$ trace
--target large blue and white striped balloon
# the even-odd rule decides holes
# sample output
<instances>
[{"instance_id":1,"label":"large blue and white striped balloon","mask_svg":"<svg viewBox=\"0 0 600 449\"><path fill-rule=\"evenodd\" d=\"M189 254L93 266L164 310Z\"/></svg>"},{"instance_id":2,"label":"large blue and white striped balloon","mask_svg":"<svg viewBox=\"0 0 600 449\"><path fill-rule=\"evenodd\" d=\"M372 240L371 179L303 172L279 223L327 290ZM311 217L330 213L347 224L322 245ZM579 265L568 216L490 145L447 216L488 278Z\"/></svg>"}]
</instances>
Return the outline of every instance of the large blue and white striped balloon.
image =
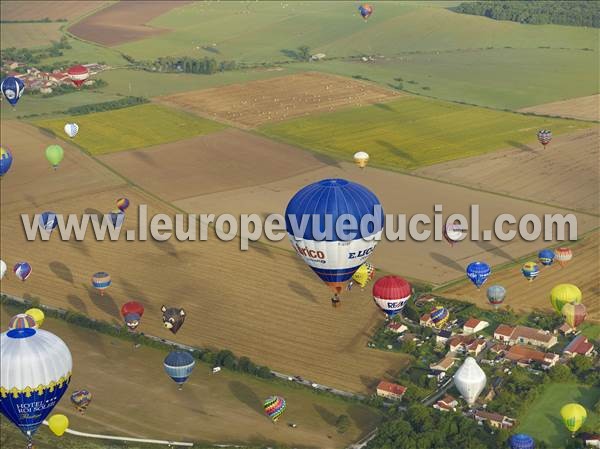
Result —
<instances>
[{"instance_id":1,"label":"large blue and white striped balloon","mask_svg":"<svg viewBox=\"0 0 600 449\"><path fill-rule=\"evenodd\" d=\"M16 77L7 77L1 82L0 89L9 103L13 106L15 106L21 97L25 89L24 82L20 79Z\"/></svg>"},{"instance_id":2,"label":"large blue and white striped balloon","mask_svg":"<svg viewBox=\"0 0 600 449\"><path fill-rule=\"evenodd\" d=\"M486 282L488 278L491 273L491 267L487 263L483 262L476 261L469 264L466 270L467 276L471 281L478 289Z\"/></svg>"},{"instance_id":3,"label":"large blue and white striped balloon","mask_svg":"<svg viewBox=\"0 0 600 449\"><path fill-rule=\"evenodd\" d=\"M0 335L0 411L24 433L30 441L36 431L62 397L69 385L72 369L72 358L68 347L59 337L45 330L28 328L10 330Z\"/></svg>"},{"instance_id":4,"label":"large blue and white striped balloon","mask_svg":"<svg viewBox=\"0 0 600 449\"><path fill-rule=\"evenodd\" d=\"M369 258L381 236L384 222L384 213L380 202L375 194L362 185L342 179L325 179L307 186L298 191L290 201L285 212L286 227L291 244L297 253L304 261L335 293L339 294L358 268Z\"/></svg>"},{"instance_id":5,"label":"large blue and white striped balloon","mask_svg":"<svg viewBox=\"0 0 600 449\"><path fill-rule=\"evenodd\" d=\"M180 386L188 379L195 366L195 360L189 352L183 351L171 351L164 360L163 364L165 371L171 378L174 381Z\"/></svg>"}]
</instances>

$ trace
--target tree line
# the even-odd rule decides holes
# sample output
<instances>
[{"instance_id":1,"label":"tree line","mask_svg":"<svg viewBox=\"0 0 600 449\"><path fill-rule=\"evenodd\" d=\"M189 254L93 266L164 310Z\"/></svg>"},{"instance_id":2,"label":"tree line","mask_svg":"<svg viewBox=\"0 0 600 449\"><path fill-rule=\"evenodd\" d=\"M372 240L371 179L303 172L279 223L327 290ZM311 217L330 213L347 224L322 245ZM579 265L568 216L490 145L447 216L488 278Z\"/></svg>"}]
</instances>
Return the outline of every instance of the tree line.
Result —
<instances>
[{"instance_id":1,"label":"tree line","mask_svg":"<svg viewBox=\"0 0 600 449\"><path fill-rule=\"evenodd\" d=\"M541 0L513 1L493 0L491 1L480 1L464 3L449 9L459 13L483 16L497 20L505 20L528 24L555 24L600 28L600 1L563 1Z\"/></svg>"},{"instance_id":2,"label":"tree line","mask_svg":"<svg viewBox=\"0 0 600 449\"><path fill-rule=\"evenodd\" d=\"M8 23L6 24L15 23L51 23L55 22L60 23L68 22L68 20L64 18L61 18L53 20L47 17L46 18L40 19L32 19L16 20L0 19L0 23Z\"/></svg>"},{"instance_id":3,"label":"tree line","mask_svg":"<svg viewBox=\"0 0 600 449\"><path fill-rule=\"evenodd\" d=\"M103 112L111 110L124 108L142 104L149 103L148 99L144 97L127 96L122 99L98 103L87 104L68 108L65 113L69 115L80 115L98 112Z\"/></svg>"},{"instance_id":4,"label":"tree line","mask_svg":"<svg viewBox=\"0 0 600 449\"><path fill-rule=\"evenodd\" d=\"M196 74L213 74L226 71L236 70L239 66L236 61L218 61L214 58L206 57L201 58L183 57L160 57L153 61L132 61L130 57L124 55L125 59L136 64L139 67L148 71L189 73Z\"/></svg>"},{"instance_id":5,"label":"tree line","mask_svg":"<svg viewBox=\"0 0 600 449\"><path fill-rule=\"evenodd\" d=\"M59 41L51 41L51 46L38 49L17 48L13 47L2 49L1 57L2 61L13 61L31 65L39 63L42 60L47 58L64 56L62 50L72 48L67 37L63 35Z\"/></svg>"}]
</instances>

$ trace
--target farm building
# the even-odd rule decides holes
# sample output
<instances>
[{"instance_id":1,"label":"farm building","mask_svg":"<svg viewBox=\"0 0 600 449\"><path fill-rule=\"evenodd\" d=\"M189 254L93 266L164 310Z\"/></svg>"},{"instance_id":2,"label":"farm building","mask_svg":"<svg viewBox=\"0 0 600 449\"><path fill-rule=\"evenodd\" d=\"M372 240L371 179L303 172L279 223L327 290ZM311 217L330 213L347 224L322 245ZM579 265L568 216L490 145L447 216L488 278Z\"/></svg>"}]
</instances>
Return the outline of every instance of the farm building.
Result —
<instances>
[{"instance_id":1,"label":"farm building","mask_svg":"<svg viewBox=\"0 0 600 449\"><path fill-rule=\"evenodd\" d=\"M455 353L468 353L473 355L477 355L485 348L486 344L486 340L482 338L477 338L472 335L456 335L448 340L449 348L450 352Z\"/></svg>"},{"instance_id":2,"label":"farm building","mask_svg":"<svg viewBox=\"0 0 600 449\"><path fill-rule=\"evenodd\" d=\"M575 329L572 327L567 323L564 323L556 330L565 336L575 332Z\"/></svg>"},{"instance_id":3,"label":"farm building","mask_svg":"<svg viewBox=\"0 0 600 449\"><path fill-rule=\"evenodd\" d=\"M398 384L385 381L381 380L377 387L377 395L384 398L388 399L397 400L401 400L406 391L406 387L402 386Z\"/></svg>"},{"instance_id":4,"label":"farm building","mask_svg":"<svg viewBox=\"0 0 600 449\"><path fill-rule=\"evenodd\" d=\"M433 408L434 408L441 411L456 411L456 407L458 406L458 402L454 397L450 395L446 395L445 397L437 401L433 406Z\"/></svg>"},{"instance_id":5,"label":"farm building","mask_svg":"<svg viewBox=\"0 0 600 449\"><path fill-rule=\"evenodd\" d=\"M557 342L557 337L550 333L550 332L524 326L520 326L512 327L501 323L494 332L494 338L498 340L512 345L517 344L528 344L542 347L547 349L553 347Z\"/></svg>"},{"instance_id":6,"label":"farm building","mask_svg":"<svg viewBox=\"0 0 600 449\"><path fill-rule=\"evenodd\" d=\"M419 320L419 324L422 326L429 327L433 327L433 323L431 320L431 316L428 312L427 314L422 315Z\"/></svg>"},{"instance_id":7,"label":"farm building","mask_svg":"<svg viewBox=\"0 0 600 449\"><path fill-rule=\"evenodd\" d=\"M505 358L522 366L527 366L533 362L540 363L544 369L548 369L555 365L559 359L559 355L552 353L544 353L531 347L518 344L510 347L509 351L505 354Z\"/></svg>"},{"instance_id":8,"label":"farm building","mask_svg":"<svg viewBox=\"0 0 600 449\"><path fill-rule=\"evenodd\" d=\"M463 326L463 333L468 335L469 334L473 334L478 332L488 327L489 326L489 322L481 320L471 317Z\"/></svg>"},{"instance_id":9,"label":"farm building","mask_svg":"<svg viewBox=\"0 0 600 449\"><path fill-rule=\"evenodd\" d=\"M512 418L499 414L479 410L474 413L474 418L478 423L482 423L488 421L491 427L496 428L505 429L509 429L516 425L516 420Z\"/></svg>"},{"instance_id":10,"label":"farm building","mask_svg":"<svg viewBox=\"0 0 600 449\"><path fill-rule=\"evenodd\" d=\"M563 354L568 357L573 357L577 355L590 356L594 353L594 348L593 343L589 342L588 338L581 334L573 339L567 346L563 351Z\"/></svg>"},{"instance_id":11,"label":"farm building","mask_svg":"<svg viewBox=\"0 0 600 449\"><path fill-rule=\"evenodd\" d=\"M455 359L454 358L450 356L446 356L441 360L435 363L430 365L430 369L438 371L441 371L445 372L451 368L454 364L455 363Z\"/></svg>"},{"instance_id":12,"label":"farm building","mask_svg":"<svg viewBox=\"0 0 600 449\"><path fill-rule=\"evenodd\" d=\"M403 325L403 324L395 322L394 322L387 324L387 329L394 333L401 334L407 331L408 330L407 326Z\"/></svg>"}]
</instances>

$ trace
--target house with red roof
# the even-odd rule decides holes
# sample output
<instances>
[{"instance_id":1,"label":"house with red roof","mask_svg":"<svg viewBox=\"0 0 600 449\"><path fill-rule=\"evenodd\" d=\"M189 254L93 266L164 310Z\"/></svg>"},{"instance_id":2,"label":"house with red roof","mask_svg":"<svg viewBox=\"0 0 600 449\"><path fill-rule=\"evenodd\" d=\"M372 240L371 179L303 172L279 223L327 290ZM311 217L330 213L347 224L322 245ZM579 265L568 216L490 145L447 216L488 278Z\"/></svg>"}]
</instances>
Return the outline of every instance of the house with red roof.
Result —
<instances>
[{"instance_id":1,"label":"house with red roof","mask_svg":"<svg viewBox=\"0 0 600 449\"><path fill-rule=\"evenodd\" d=\"M476 333L481 331L489 326L489 322L472 317L467 320L463 326L463 333L468 335Z\"/></svg>"},{"instance_id":2,"label":"house with red roof","mask_svg":"<svg viewBox=\"0 0 600 449\"><path fill-rule=\"evenodd\" d=\"M458 402L454 397L450 395L446 395L441 399L436 402L432 407L441 411L456 411L456 407L458 406Z\"/></svg>"},{"instance_id":3,"label":"house with red roof","mask_svg":"<svg viewBox=\"0 0 600 449\"><path fill-rule=\"evenodd\" d=\"M563 351L563 354L568 357L573 357L577 355L592 356L594 349L593 344L589 342L588 338L581 334L576 337L567 345Z\"/></svg>"},{"instance_id":4,"label":"house with red roof","mask_svg":"<svg viewBox=\"0 0 600 449\"><path fill-rule=\"evenodd\" d=\"M510 345L519 344L526 344L543 347L547 349L555 345L558 341L556 336L549 332L542 330L519 325L514 327L503 324L500 324L494 332L494 337L495 339Z\"/></svg>"},{"instance_id":5,"label":"house with red roof","mask_svg":"<svg viewBox=\"0 0 600 449\"><path fill-rule=\"evenodd\" d=\"M377 386L377 395L384 398L388 399L397 400L401 400L407 389L407 388L401 385L394 383L389 382L382 380Z\"/></svg>"},{"instance_id":6,"label":"house with red roof","mask_svg":"<svg viewBox=\"0 0 600 449\"><path fill-rule=\"evenodd\" d=\"M559 360L559 355L552 353L545 353L531 347L517 344L512 346L504 356L506 359L516 363L521 366L527 366L534 362L540 363L544 369L548 369L555 365Z\"/></svg>"}]
</instances>

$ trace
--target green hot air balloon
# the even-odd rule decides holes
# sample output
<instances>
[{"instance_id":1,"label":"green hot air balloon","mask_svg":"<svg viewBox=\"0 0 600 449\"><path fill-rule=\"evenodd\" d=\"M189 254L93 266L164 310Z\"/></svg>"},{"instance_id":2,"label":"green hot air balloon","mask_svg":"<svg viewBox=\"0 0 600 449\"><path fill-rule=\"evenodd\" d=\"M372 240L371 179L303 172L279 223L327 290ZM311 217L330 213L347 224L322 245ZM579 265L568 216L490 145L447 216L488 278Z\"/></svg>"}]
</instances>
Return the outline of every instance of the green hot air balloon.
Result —
<instances>
[{"instance_id":1,"label":"green hot air balloon","mask_svg":"<svg viewBox=\"0 0 600 449\"><path fill-rule=\"evenodd\" d=\"M46 148L45 154L47 159L52 165L54 169L57 169L64 156L64 151L62 147L58 145L51 145Z\"/></svg>"}]
</instances>

